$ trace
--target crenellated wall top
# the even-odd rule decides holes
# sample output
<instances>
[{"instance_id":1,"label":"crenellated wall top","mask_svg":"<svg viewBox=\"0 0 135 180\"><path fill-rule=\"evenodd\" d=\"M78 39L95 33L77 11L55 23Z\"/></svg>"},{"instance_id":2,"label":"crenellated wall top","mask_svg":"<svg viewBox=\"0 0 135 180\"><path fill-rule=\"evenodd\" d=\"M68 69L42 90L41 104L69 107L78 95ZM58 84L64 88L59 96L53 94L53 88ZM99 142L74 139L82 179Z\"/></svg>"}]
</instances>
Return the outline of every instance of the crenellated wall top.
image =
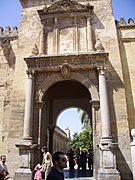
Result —
<instances>
[{"instance_id":1,"label":"crenellated wall top","mask_svg":"<svg viewBox=\"0 0 135 180\"><path fill-rule=\"evenodd\" d=\"M2 42L6 40L4 39L11 41L9 40L13 40L17 38L18 38L18 29L15 25L12 30L10 27L11 26L7 26L4 30L4 28L0 26L0 41Z\"/></svg>"},{"instance_id":2,"label":"crenellated wall top","mask_svg":"<svg viewBox=\"0 0 135 180\"><path fill-rule=\"evenodd\" d=\"M121 29L126 28L130 28L135 27L135 23L134 19L130 18L129 18L127 22L126 21L123 16L122 19L121 17L119 21L116 21L117 28L123 28Z\"/></svg>"},{"instance_id":3,"label":"crenellated wall top","mask_svg":"<svg viewBox=\"0 0 135 180\"><path fill-rule=\"evenodd\" d=\"M119 34L119 38L124 42L135 42L135 21L131 18L130 17L126 23L126 20L123 18L122 17L118 23L117 21L117 28L120 32Z\"/></svg>"}]
</instances>

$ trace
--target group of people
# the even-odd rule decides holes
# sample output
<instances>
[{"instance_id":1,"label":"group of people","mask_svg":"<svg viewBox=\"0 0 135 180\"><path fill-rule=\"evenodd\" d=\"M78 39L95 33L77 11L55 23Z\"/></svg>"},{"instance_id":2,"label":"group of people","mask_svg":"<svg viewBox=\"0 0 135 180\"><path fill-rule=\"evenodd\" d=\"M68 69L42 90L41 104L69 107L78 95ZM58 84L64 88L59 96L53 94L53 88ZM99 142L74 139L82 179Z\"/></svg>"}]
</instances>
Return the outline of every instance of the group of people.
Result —
<instances>
[{"instance_id":1,"label":"group of people","mask_svg":"<svg viewBox=\"0 0 135 180\"><path fill-rule=\"evenodd\" d=\"M69 166L70 170L73 170L76 163L77 163L78 167L78 169L82 168L82 170L85 170L86 168L86 163L88 159L88 166L90 170L92 170L93 162L93 157L91 152L87 153L82 151L80 151L79 147L76 151L76 154L74 154L74 152L71 148L68 152L66 156L65 153L61 152L56 152L52 155L48 152L46 147L42 147L41 152L42 150L43 156L42 164L37 164L34 170L35 170L34 180L43 180L41 179L50 180L64 180L64 176L63 169L67 167L67 158L69 162ZM1 156L0 169L0 180L8 180L9 178L9 174L8 169L6 163L6 156L4 155ZM43 176L44 174L44 178Z\"/></svg>"},{"instance_id":2,"label":"group of people","mask_svg":"<svg viewBox=\"0 0 135 180\"><path fill-rule=\"evenodd\" d=\"M63 169L67 167L67 160L66 155L62 152L56 152L51 156L52 155L48 152L46 147L42 147L41 152L42 150L43 156L43 160L41 165L39 164L37 164L34 170L35 170L35 173L34 180L42 180L44 178L46 180L64 180L64 176Z\"/></svg>"},{"instance_id":3,"label":"group of people","mask_svg":"<svg viewBox=\"0 0 135 180\"><path fill-rule=\"evenodd\" d=\"M43 152L43 160L41 165L39 164L37 164L34 170L35 170L34 180L42 180L42 174L46 175L45 176L44 179L47 180L64 180L64 176L63 169L67 167L67 160L66 155L62 152L56 152L51 156L52 155L48 152L46 147L44 147L40 150ZM8 169L6 163L6 157L5 155L1 155L0 170L0 180L8 180L10 176L9 175Z\"/></svg>"},{"instance_id":4,"label":"group of people","mask_svg":"<svg viewBox=\"0 0 135 180\"><path fill-rule=\"evenodd\" d=\"M48 152L46 147L43 147L41 150L43 154L43 158L42 165L38 164L35 168L36 173L35 174L34 180L42 180L42 178L46 180L64 180L64 178L63 169L67 167L67 159L69 163L69 170L74 170L74 167L77 163L77 169L80 170L86 170L87 162L89 170L93 171L93 156L92 151L89 150L88 152L80 150L80 148L77 148L75 152L71 149L68 151L66 155L62 152L56 152L51 156L52 155ZM43 176L44 174L44 178Z\"/></svg>"},{"instance_id":5,"label":"group of people","mask_svg":"<svg viewBox=\"0 0 135 180\"><path fill-rule=\"evenodd\" d=\"M79 149L81 148L77 148L75 152L71 149L68 151L67 156L69 160L69 168L70 170L74 170L74 167L77 163L77 168L78 170L83 169L81 170L86 170L87 162L88 164L89 171L90 169L92 172L93 168L93 156L92 151L89 150L88 152L81 150Z\"/></svg>"},{"instance_id":6,"label":"group of people","mask_svg":"<svg viewBox=\"0 0 135 180\"><path fill-rule=\"evenodd\" d=\"M0 168L0 180L8 180L9 178L9 174L8 169L6 163L6 156L5 155L1 155L0 159L1 157Z\"/></svg>"}]
</instances>

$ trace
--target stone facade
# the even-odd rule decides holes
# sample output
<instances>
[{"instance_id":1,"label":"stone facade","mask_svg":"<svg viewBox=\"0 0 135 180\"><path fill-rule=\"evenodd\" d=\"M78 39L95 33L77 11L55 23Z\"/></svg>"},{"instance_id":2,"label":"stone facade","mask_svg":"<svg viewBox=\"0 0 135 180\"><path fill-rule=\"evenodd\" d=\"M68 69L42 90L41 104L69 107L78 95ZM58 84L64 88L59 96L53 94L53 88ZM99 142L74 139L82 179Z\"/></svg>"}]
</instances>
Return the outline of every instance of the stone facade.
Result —
<instances>
[{"instance_id":1,"label":"stone facade","mask_svg":"<svg viewBox=\"0 0 135 180\"><path fill-rule=\"evenodd\" d=\"M12 31L9 26L4 30L0 27L0 114L0 154L6 154L11 175L13 177L16 170L16 179L23 178L19 175L26 170L26 179L31 179L33 167L40 160L35 156L39 151L39 146L47 144L48 139L47 130L49 130L49 148L52 152L53 142L53 135L54 131L49 127L56 125L56 119L60 112L66 108L75 106L83 109L89 114L93 128L93 149L95 158L94 167L94 179L113 179L132 180L132 168L130 148L130 143L131 139L130 134L131 129L135 127L135 122L134 120L135 114L134 106L135 98L134 63L135 55L135 22L130 18L127 24L123 18L119 22L115 22L112 10L111 0L92 0L88 3L80 0L73 1L69 0L60 0L55 1L49 0L44 1L40 0L19 0L23 7L19 33L15 26Z\"/></svg>"}]
</instances>

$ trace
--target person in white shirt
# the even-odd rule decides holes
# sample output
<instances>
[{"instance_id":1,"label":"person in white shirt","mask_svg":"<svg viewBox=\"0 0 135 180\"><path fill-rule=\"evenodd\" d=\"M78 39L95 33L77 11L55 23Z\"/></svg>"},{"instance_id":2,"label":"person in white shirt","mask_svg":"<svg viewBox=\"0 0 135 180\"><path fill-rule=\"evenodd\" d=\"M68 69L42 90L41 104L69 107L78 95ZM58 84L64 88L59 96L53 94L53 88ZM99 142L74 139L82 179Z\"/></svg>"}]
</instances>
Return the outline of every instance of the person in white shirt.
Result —
<instances>
[{"instance_id":1,"label":"person in white shirt","mask_svg":"<svg viewBox=\"0 0 135 180\"><path fill-rule=\"evenodd\" d=\"M6 156L5 155L1 155L0 169L0 178L1 180L5 180L9 179L9 174L8 169L6 163Z\"/></svg>"},{"instance_id":2,"label":"person in white shirt","mask_svg":"<svg viewBox=\"0 0 135 180\"><path fill-rule=\"evenodd\" d=\"M45 146L41 148L42 153L43 153L42 168L42 172L46 173L45 174L45 178L46 180L47 176L51 169L52 165L52 157L50 153L50 152L47 151L47 146L46 148Z\"/></svg>"}]
</instances>

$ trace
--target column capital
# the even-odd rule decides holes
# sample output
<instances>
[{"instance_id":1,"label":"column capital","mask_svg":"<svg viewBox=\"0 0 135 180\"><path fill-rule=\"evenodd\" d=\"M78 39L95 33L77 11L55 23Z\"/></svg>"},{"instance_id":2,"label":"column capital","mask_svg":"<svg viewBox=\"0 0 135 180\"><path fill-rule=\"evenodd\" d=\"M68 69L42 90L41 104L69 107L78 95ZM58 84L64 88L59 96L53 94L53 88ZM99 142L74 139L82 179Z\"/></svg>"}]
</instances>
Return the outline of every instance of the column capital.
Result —
<instances>
[{"instance_id":1,"label":"column capital","mask_svg":"<svg viewBox=\"0 0 135 180\"><path fill-rule=\"evenodd\" d=\"M56 126L52 125L51 125L47 127L49 128L48 129L50 133L53 133Z\"/></svg>"},{"instance_id":2,"label":"column capital","mask_svg":"<svg viewBox=\"0 0 135 180\"><path fill-rule=\"evenodd\" d=\"M90 100L90 104L92 105L92 109L93 107L96 111L97 110L100 108L100 102L97 100Z\"/></svg>"},{"instance_id":3,"label":"column capital","mask_svg":"<svg viewBox=\"0 0 135 180\"><path fill-rule=\"evenodd\" d=\"M43 109L42 108L44 104L44 102L42 101L36 101L35 104L35 108L39 109Z\"/></svg>"},{"instance_id":4,"label":"column capital","mask_svg":"<svg viewBox=\"0 0 135 180\"><path fill-rule=\"evenodd\" d=\"M91 16L89 14L87 17L87 26L88 24L91 25Z\"/></svg>"},{"instance_id":5,"label":"column capital","mask_svg":"<svg viewBox=\"0 0 135 180\"><path fill-rule=\"evenodd\" d=\"M28 78L33 78L35 73L35 71L33 70L26 70L26 74L28 75Z\"/></svg>"},{"instance_id":6,"label":"column capital","mask_svg":"<svg viewBox=\"0 0 135 180\"><path fill-rule=\"evenodd\" d=\"M100 75L105 75L106 67L102 66L98 67L97 66L97 70Z\"/></svg>"}]
</instances>

